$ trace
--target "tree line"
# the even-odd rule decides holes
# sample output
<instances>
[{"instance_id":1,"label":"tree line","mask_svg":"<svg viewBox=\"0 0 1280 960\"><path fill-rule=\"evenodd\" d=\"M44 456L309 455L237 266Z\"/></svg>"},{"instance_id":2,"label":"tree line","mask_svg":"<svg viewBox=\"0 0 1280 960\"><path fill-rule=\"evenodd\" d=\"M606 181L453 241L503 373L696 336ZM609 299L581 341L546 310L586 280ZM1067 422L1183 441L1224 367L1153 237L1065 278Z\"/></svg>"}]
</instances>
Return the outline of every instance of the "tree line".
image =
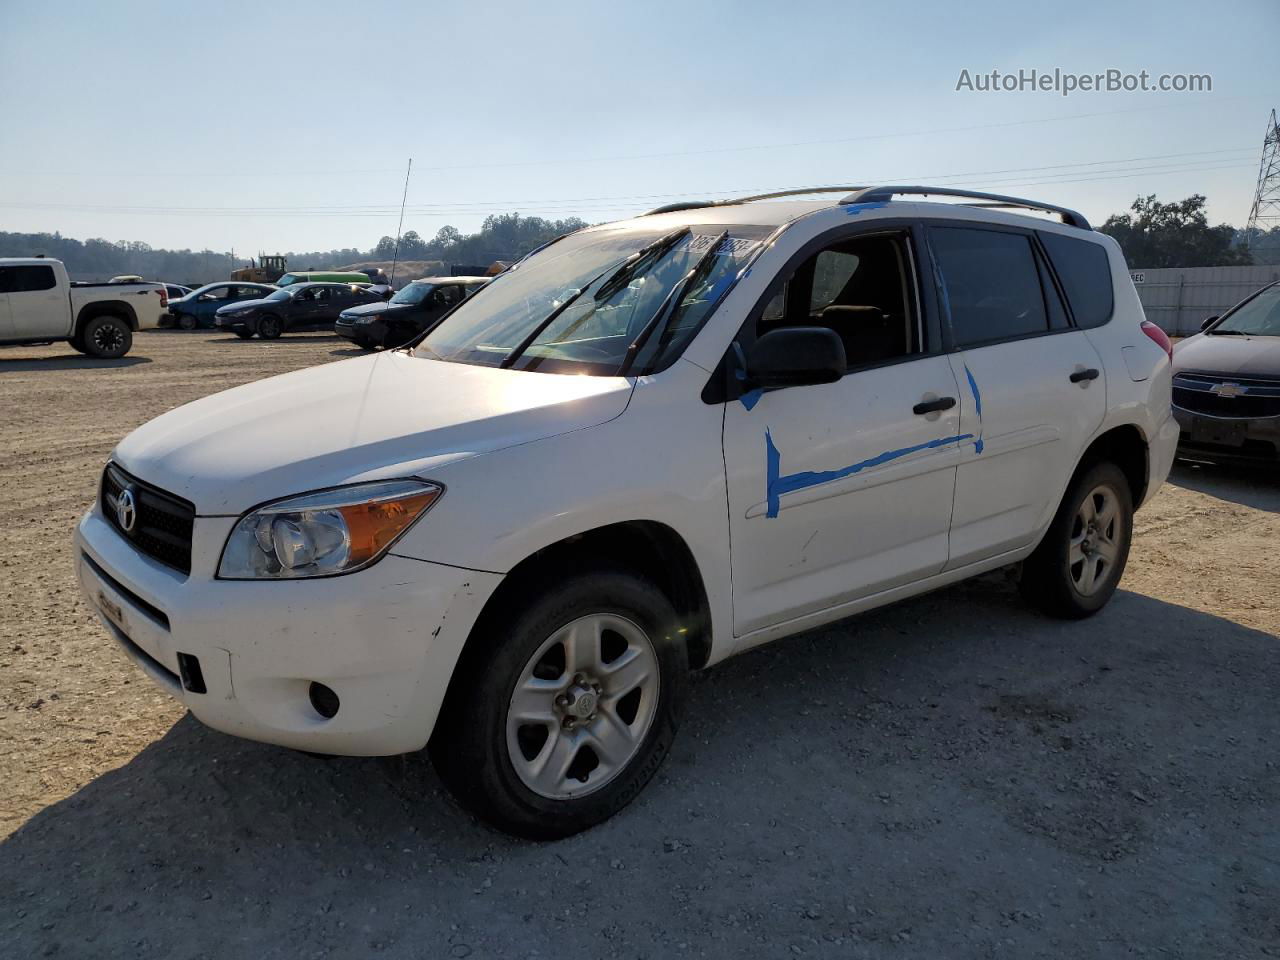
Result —
<instances>
[{"instance_id":1,"label":"tree line","mask_svg":"<svg viewBox=\"0 0 1280 960\"><path fill-rule=\"evenodd\" d=\"M1196 194L1183 200L1163 203L1153 195L1137 197L1128 212L1110 216L1099 229L1118 241L1131 268L1182 267L1280 263L1280 227L1251 235L1227 224L1209 225L1205 211L1205 196ZM477 233L465 234L452 226L441 227L429 241L411 228L399 238L384 236L370 249L349 248L287 253L290 270L329 269L372 260L439 260L451 264L485 266L497 260L513 261L555 237L589 225L579 218L552 220L511 213L488 216ZM156 249L140 241L77 240L54 233L0 232L0 257L27 257L41 254L63 260L74 280L104 280L124 273L172 282L198 284L227 278L234 267L248 265L248 259L217 251Z\"/></svg>"}]
</instances>

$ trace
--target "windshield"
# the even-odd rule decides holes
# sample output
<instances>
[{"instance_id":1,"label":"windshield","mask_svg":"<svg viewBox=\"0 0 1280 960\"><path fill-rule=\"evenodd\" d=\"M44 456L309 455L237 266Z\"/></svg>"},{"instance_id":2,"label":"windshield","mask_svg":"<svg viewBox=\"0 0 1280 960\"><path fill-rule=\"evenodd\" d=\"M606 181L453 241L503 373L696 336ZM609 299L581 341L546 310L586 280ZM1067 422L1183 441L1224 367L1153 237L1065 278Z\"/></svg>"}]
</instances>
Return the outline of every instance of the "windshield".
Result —
<instances>
[{"instance_id":1,"label":"windshield","mask_svg":"<svg viewBox=\"0 0 1280 960\"><path fill-rule=\"evenodd\" d=\"M1280 336L1280 285L1275 285L1264 289L1252 298L1239 306L1209 331L1212 335L1235 334L1250 336Z\"/></svg>"},{"instance_id":2,"label":"windshield","mask_svg":"<svg viewBox=\"0 0 1280 960\"><path fill-rule=\"evenodd\" d=\"M736 280L739 273L773 228L755 225L707 225L691 226L672 244L670 231L601 230L574 234L544 249L474 293L425 338L414 351L418 356L455 362L554 373L583 373L595 375L641 374L663 368L679 355ZM628 259L653 245L653 252L629 263Z\"/></svg>"},{"instance_id":3,"label":"windshield","mask_svg":"<svg viewBox=\"0 0 1280 960\"><path fill-rule=\"evenodd\" d=\"M268 296L264 297L263 299L274 301L279 301L291 299L292 295L292 291L285 289L277 289Z\"/></svg>"},{"instance_id":4,"label":"windshield","mask_svg":"<svg viewBox=\"0 0 1280 960\"><path fill-rule=\"evenodd\" d=\"M430 293L434 288L432 284L415 282L410 284L398 292L390 299L389 303L415 305L421 303Z\"/></svg>"}]
</instances>

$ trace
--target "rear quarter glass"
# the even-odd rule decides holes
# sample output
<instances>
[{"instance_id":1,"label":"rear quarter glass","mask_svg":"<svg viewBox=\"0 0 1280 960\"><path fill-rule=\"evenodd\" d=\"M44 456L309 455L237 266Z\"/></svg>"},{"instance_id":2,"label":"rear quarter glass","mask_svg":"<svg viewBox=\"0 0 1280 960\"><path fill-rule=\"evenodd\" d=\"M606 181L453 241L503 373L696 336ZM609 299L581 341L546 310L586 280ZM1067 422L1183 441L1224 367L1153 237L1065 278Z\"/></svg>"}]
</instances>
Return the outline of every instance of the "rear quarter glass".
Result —
<instances>
[{"instance_id":1,"label":"rear quarter glass","mask_svg":"<svg viewBox=\"0 0 1280 960\"><path fill-rule=\"evenodd\" d=\"M1086 329L1102 326L1110 320L1114 310L1114 297L1110 267L1106 250L1100 243L1040 231L1039 235L1061 283L1077 326Z\"/></svg>"}]
</instances>

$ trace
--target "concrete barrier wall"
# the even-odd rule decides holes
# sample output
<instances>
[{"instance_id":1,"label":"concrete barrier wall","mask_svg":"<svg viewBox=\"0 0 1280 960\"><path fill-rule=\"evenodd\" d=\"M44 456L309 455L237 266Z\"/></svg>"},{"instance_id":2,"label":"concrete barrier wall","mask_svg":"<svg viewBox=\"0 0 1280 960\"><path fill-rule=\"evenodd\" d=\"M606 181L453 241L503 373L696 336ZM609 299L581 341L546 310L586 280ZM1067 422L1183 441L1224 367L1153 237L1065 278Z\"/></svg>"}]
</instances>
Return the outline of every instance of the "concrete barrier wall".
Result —
<instances>
[{"instance_id":1,"label":"concrete barrier wall","mask_svg":"<svg viewBox=\"0 0 1280 960\"><path fill-rule=\"evenodd\" d=\"M1219 315L1264 285L1280 279L1280 266L1275 265L1146 269L1135 267L1130 270L1147 318L1172 335L1187 335L1198 332L1202 321L1208 316Z\"/></svg>"}]
</instances>

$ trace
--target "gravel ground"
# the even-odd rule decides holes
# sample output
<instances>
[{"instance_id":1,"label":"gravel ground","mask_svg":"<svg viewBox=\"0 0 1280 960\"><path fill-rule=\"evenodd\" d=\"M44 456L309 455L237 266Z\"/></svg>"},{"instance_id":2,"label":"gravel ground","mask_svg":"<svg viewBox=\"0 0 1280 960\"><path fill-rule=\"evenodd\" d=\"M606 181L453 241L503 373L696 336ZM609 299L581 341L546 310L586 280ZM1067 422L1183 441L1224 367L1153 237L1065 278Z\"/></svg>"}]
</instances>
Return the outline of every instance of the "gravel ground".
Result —
<instances>
[{"instance_id":1,"label":"gravel ground","mask_svg":"<svg viewBox=\"0 0 1280 960\"><path fill-rule=\"evenodd\" d=\"M1280 957L1280 727L1276 707L1280 618L1280 483L1270 477L1182 465L1142 514L1123 589L1100 616L1077 625L1047 621L1025 607L1002 574L988 577L752 652L700 676L671 760L627 812L587 834L551 845L517 842L481 827L451 804L425 760L321 760L216 734L186 716L117 651L77 596L69 535L115 439L169 407L241 382L354 354L335 338L295 336L264 345L203 333L143 334L126 362L90 362L60 345L0 351L0 490L0 932L0 956L120 957L792 957Z\"/></svg>"}]
</instances>

